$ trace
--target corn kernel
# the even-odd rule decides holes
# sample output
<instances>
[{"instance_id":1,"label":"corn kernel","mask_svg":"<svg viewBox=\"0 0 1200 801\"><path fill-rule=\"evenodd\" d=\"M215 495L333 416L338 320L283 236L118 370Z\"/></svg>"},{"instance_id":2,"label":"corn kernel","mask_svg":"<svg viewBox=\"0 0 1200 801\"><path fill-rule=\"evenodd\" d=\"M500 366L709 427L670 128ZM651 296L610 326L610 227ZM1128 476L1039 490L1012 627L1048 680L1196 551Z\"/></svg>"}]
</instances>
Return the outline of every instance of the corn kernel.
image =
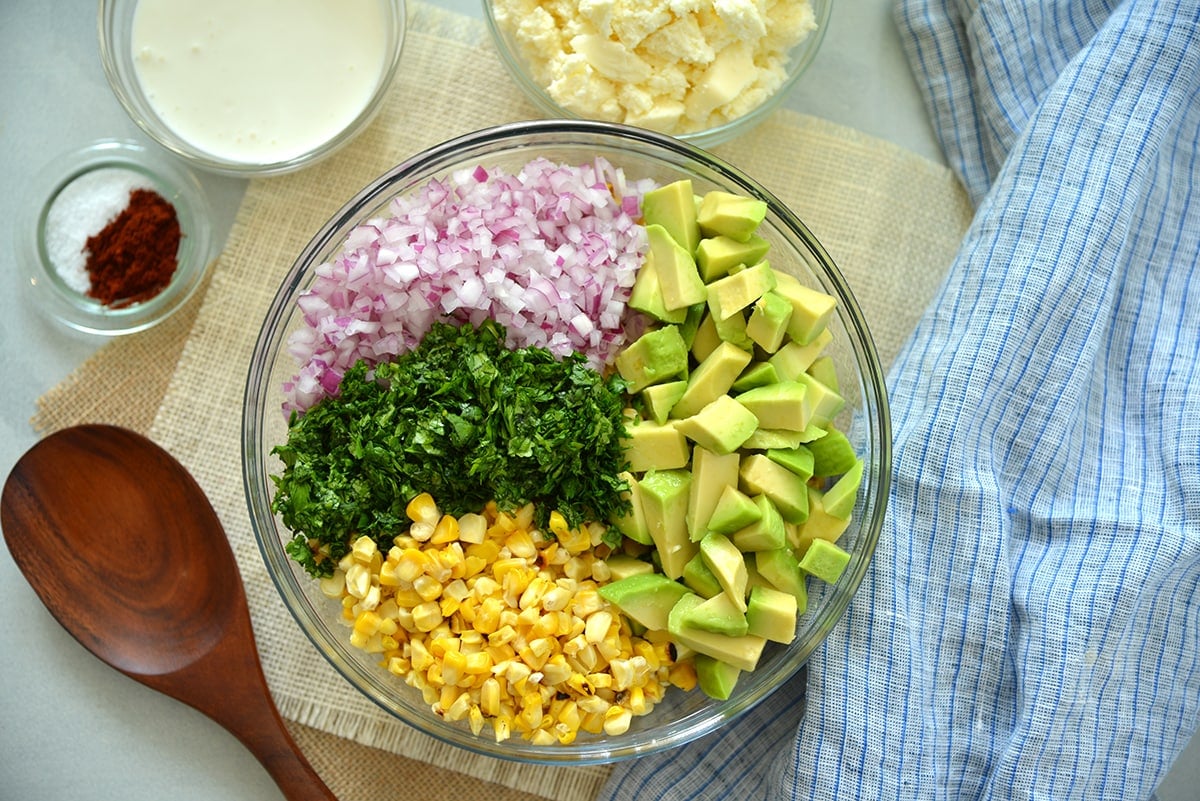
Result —
<instances>
[{"instance_id":1,"label":"corn kernel","mask_svg":"<svg viewBox=\"0 0 1200 801\"><path fill-rule=\"evenodd\" d=\"M409 501L406 507L406 514L414 523L422 522L434 525L440 517L440 513L432 496L426 492L422 492Z\"/></svg>"},{"instance_id":2,"label":"corn kernel","mask_svg":"<svg viewBox=\"0 0 1200 801\"><path fill-rule=\"evenodd\" d=\"M439 605L433 602L426 602L414 606L412 611L414 625L418 631L427 632L431 632L440 625L443 621Z\"/></svg>"},{"instance_id":3,"label":"corn kernel","mask_svg":"<svg viewBox=\"0 0 1200 801\"><path fill-rule=\"evenodd\" d=\"M612 736L623 734L628 731L631 723L632 716L629 710L622 707L615 706L611 706L605 714L603 727L606 734Z\"/></svg>"}]
</instances>

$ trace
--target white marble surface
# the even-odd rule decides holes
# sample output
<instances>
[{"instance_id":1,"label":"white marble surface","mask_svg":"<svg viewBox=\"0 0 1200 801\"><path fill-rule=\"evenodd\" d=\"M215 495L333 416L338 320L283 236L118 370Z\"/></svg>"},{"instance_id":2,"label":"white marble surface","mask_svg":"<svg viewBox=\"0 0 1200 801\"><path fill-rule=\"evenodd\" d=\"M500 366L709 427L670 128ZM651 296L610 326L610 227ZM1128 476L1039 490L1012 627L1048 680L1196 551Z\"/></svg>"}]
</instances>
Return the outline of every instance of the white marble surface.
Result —
<instances>
[{"instance_id":1,"label":"white marble surface","mask_svg":"<svg viewBox=\"0 0 1200 801\"><path fill-rule=\"evenodd\" d=\"M122 676L87 653L49 616L5 552L0 562L0 710L0 798L47 801L69 798L134 801L273 800L282 797L266 774L237 741L203 716ZM32 177L58 155L101 138L142 138L111 95L98 60L95 0L6 0L0 4L0 219L10 226L32 199L26 190ZM854 127L936 160L940 157L891 24L889 0L842 0L836 7L822 51L787 103L792 108ZM63 379L102 343L96 338L75 334L41 317L16 289L23 269L9 231L0 237L0 475L6 476L18 457L37 440L29 423L37 398ZM224 242L245 186L241 181L208 175L202 179L214 211L214 228ZM1163 801L1194 797L1197 757L1188 757L1174 791L1162 794ZM440 5L479 17L477 0L438 0Z\"/></svg>"}]
</instances>

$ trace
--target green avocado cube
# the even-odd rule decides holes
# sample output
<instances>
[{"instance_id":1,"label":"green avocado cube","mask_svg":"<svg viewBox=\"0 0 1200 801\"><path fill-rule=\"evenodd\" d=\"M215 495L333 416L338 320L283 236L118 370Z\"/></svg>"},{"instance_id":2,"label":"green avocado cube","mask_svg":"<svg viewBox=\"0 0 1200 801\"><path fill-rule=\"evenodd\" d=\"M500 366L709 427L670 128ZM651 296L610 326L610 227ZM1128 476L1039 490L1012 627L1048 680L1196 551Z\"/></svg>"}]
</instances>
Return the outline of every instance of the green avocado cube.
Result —
<instances>
[{"instance_id":1,"label":"green avocado cube","mask_svg":"<svg viewBox=\"0 0 1200 801\"><path fill-rule=\"evenodd\" d=\"M629 392L636 393L651 385L686 376L688 369L688 350L676 326L666 326L645 333L619 353L615 360L617 371L627 383Z\"/></svg>"},{"instance_id":2,"label":"green avocado cube","mask_svg":"<svg viewBox=\"0 0 1200 801\"><path fill-rule=\"evenodd\" d=\"M687 380L678 380L649 386L642 390L641 395L645 409L651 419L660 425L666 423L671 410L683 395L688 385Z\"/></svg>"},{"instance_id":3,"label":"green avocado cube","mask_svg":"<svg viewBox=\"0 0 1200 801\"><path fill-rule=\"evenodd\" d=\"M804 432L784 429L772 429L759 427L741 446L747 450L793 449L804 443Z\"/></svg>"},{"instance_id":4,"label":"green avocado cube","mask_svg":"<svg viewBox=\"0 0 1200 801\"><path fill-rule=\"evenodd\" d=\"M744 611L735 604L724 591L687 610L682 619L684 624L698 629L732 637L746 635L748 628L748 624Z\"/></svg>"},{"instance_id":5,"label":"green avocado cube","mask_svg":"<svg viewBox=\"0 0 1200 801\"><path fill-rule=\"evenodd\" d=\"M808 489L806 481L799 476L760 453L752 453L743 457L739 471L739 481L742 489L751 495L762 494L768 497L779 511L784 520L791 523L802 523L808 516Z\"/></svg>"},{"instance_id":6,"label":"green avocado cube","mask_svg":"<svg viewBox=\"0 0 1200 801\"><path fill-rule=\"evenodd\" d=\"M831 584L836 582L844 571L850 560L850 554L836 544L823 539L814 539L799 563L801 571Z\"/></svg>"},{"instance_id":7,"label":"green avocado cube","mask_svg":"<svg viewBox=\"0 0 1200 801\"><path fill-rule=\"evenodd\" d=\"M690 460L691 450L685 437L678 429L673 420L661 425L649 420L643 420L626 427L627 436L623 441L624 455L628 462L630 471L636 474L654 470L676 469L686 467Z\"/></svg>"},{"instance_id":8,"label":"green avocado cube","mask_svg":"<svg viewBox=\"0 0 1200 801\"><path fill-rule=\"evenodd\" d=\"M740 457L739 453L717 454L697 445L692 450L692 475L687 514L687 523L690 539L698 542L708 530L711 518L725 489L737 485Z\"/></svg>"},{"instance_id":9,"label":"green avocado cube","mask_svg":"<svg viewBox=\"0 0 1200 801\"><path fill-rule=\"evenodd\" d=\"M708 567L700 553L698 553L689 560L684 567L682 577L683 582L691 589L704 598L710 598L716 595L723 593L723 589L716 577Z\"/></svg>"},{"instance_id":10,"label":"green avocado cube","mask_svg":"<svg viewBox=\"0 0 1200 801\"><path fill-rule=\"evenodd\" d=\"M739 375L752 358L750 353L728 342L721 342L689 375L685 392L671 410L671 416L677 418L689 417L698 412L705 406L728 392Z\"/></svg>"},{"instance_id":11,"label":"green avocado cube","mask_svg":"<svg viewBox=\"0 0 1200 801\"><path fill-rule=\"evenodd\" d=\"M704 602L699 596L689 593L680 598L672 608L668 617L668 631L674 643L708 656L741 670L751 671L755 669L766 643L764 638L748 634L736 637L708 632L687 624L684 619L691 609Z\"/></svg>"},{"instance_id":12,"label":"green avocado cube","mask_svg":"<svg viewBox=\"0 0 1200 801\"><path fill-rule=\"evenodd\" d=\"M738 449L753 433L758 426L758 421L754 414L728 395L722 395L694 415L676 422L677 428L689 439L697 445L719 454L728 454Z\"/></svg>"},{"instance_id":13,"label":"green avocado cube","mask_svg":"<svg viewBox=\"0 0 1200 801\"><path fill-rule=\"evenodd\" d=\"M826 327L836 307L836 299L832 296L804 285L796 277L789 274L781 274L777 279L776 291L792 305L792 312L787 331L792 340L802 345L809 343Z\"/></svg>"},{"instance_id":14,"label":"green avocado cube","mask_svg":"<svg viewBox=\"0 0 1200 801\"><path fill-rule=\"evenodd\" d=\"M775 353L782 345L792 313L792 305L775 291L766 291L753 305L746 327L746 334L767 353Z\"/></svg>"},{"instance_id":15,"label":"green avocado cube","mask_svg":"<svg viewBox=\"0 0 1200 801\"><path fill-rule=\"evenodd\" d=\"M785 644L792 642L795 638L798 615L798 602L792 594L764 586L756 586L751 589L746 612L747 626L747 633L763 637L768 640Z\"/></svg>"},{"instance_id":16,"label":"green avocado cube","mask_svg":"<svg viewBox=\"0 0 1200 801\"><path fill-rule=\"evenodd\" d=\"M853 466L825 491L823 501L825 511L833 517L845 520L849 519L852 514L857 494L862 482L864 464L862 460L858 459Z\"/></svg>"},{"instance_id":17,"label":"green avocado cube","mask_svg":"<svg viewBox=\"0 0 1200 801\"><path fill-rule=\"evenodd\" d=\"M643 263L638 269L627 304L630 308L643 313L660 322L672 324L680 324L686 320L687 310L683 308L668 310L664 303L661 284L652 254L648 251Z\"/></svg>"},{"instance_id":18,"label":"green avocado cube","mask_svg":"<svg viewBox=\"0 0 1200 801\"><path fill-rule=\"evenodd\" d=\"M628 471L623 471L617 475L626 483L629 489L621 494L630 502L629 510L623 514L615 515L611 522L622 534L635 542L645 545L651 545L653 541L650 535L643 508L640 484L634 476Z\"/></svg>"},{"instance_id":19,"label":"green avocado cube","mask_svg":"<svg viewBox=\"0 0 1200 801\"><path fill-rule=\"evenodd\" d=\"M726 236L707 237L701 240L695 251L697 265L702 278L707 283L728 274L734 267L756 264L765 258L769 250L769 245L766 240L753 233L744 243Z\"/></svg>"},{"instance_id":20,"label":"green avocado cube","mask_svg":"<svg viewBox=\"0 0 1200 801\"><path fill-rule=\"evenodd\" d=\"M844 398L836 391L806 373L797 377L796 382L804 384L807 388L803 398L807 421L826 428L836 415L841 411L845 404Z\"/></svg>"},{"instance_id":21,"label":"green avocado cube","mask_svg":"<svg viewBox=\"0 0 1200 801\"><path fill-rule=\"evenodd\" d=\"M754 497L753 502L760 513L759 519L737 530L729 536L736 548L744 553L773 550L784 547L787 543L785 524L781 515L773 503L764 494Z\"/></svg>"},{"instance_id":22,"label":"green avocado cube","mask_svg":"<svg viewBox=\"0 0 1200 801\"><path fill-rule=\"evenodd\" d=\"M813 361L807 370L808 374L835 391L839 391L839 381L835 364L833 358L828 355L822 355Z\"/></svg>"},{"instance_id":23,"label":"green avocado cube","mask_svg":"<svg viewBox=\"0 0 1200 801\"><path fill-rule=\"evenodd\" d=\"M648 225L646 229L651 257L657 272L664 308L669 311L684 309L692 305L705 302L707 293L706 286L700 277L691 253L676 242L661 225Z\"/></svg>"},{"instance_id":24,"label":"green avocado cube","mask_svg":"<svg viewBox=\"0 0 1200 801\"><path fill-rule=\"evenodd\" d=\"M748 352L754 352L754 342L746 332L747 321L744 313L736 313L724 319L719 319L710 313L709 316L712 321L713 329L721 341L730 343Z\"/></svg>"},{"instance_id":25,"label":"green avocado cube","mask_svg":"<svg viewBox=\"0 0 1200 801\"><path fill-rule=\"evenodd\" d=\"M689 539L685 520L691 476L688 470L657 470L648 473L640 479L642 502L647 524L663 573L672 580L680 578L685 564L698 552L697 545Z\"/></svg>"},{"instance_id":26,"label":"green avocado cube","mask_svg":"<svg viewBox=\"0 0 1200 801\"><path fill-rule=\"evenodd\" d=\"M700 242L700 232L697 220L697 211L691 179L681 179L646 192L640 200L644 226L661 225L676 242L690 253L695 252Z\"/></svg>"},{"instance_id":27,"label":"green avocado cube","mask_svg":"<svg viewBox=\"0 0 1200 801\"><path fill-rule=\"evenodd\" d=\"M822 354L823 350L832 342L832 335L828 330L824 330L809 343L802 345L794 341L785 342L775 353L768 358L768 363L774 367L780 380L798 380Z\"/></svg>"},{"instance_id":28,"label":"green avocado cube","mask_svg":"<svg viewBox=\"0 0 1200 801\"><path fill-rule=\"evenodd\" d=\"M700 321L692 340L690 351L697 363L702 362L724 340L720 335L713 317L706 312Z\"/></svg>"},{"instance_id":29,"label":"green avocado cube","mask_svg":"<svg viewBox=\"0 0 1200 801\"><path fill-rule=\"evenodd\" d=\"M725 535L710 531L700 542L700 553L705 563L716 577L725 592L740 612L744 612L746 607L746 593L748 576L743 555Z\"/></svg>"},{"instance_id":30,"label":"green avocado cube","mask_svg":"<svg viewBox=\"0 0 1200 801\"><path fill-rule=\"evenodd\" d=\"M759 576L775 589L792 595L797 601L798 614L802 614L806 610L807 598L807 587L805 581L805 575L800 569L798 560L790 548L783 548L771 551L760 551L755 553L755 566Z\"/></svg>"},{"instance_id":31,"label":"green avocado cube","mask_svg":"<svg viewBox=\"0 0 1200 801\"><path fill-rule=\"evenodd\" d=\"M741 492L733 485L727 485L723 489L709 518L705 533L710 532L730 534L760 520L762 516L762 511L752 498ZM736 484L737 476L735 471L734 481Z\"/></svg>"},{"instance_id":32,"label":"green avocado cube","mask_svg":"<svg viewBox=\"0 0 1200 801\"><path fill-rule=\"evenodd\" d=\"M688 594L688 588L660 573L652 572L632 575L600 586L597 593L631 619L651 630L667 631L668 617L671 610L682 596Z\"/></svg>"},{"instance_id":33,"label":"green avocado cube","mask_svg":"<svg viewBox=\"0 0 1200 801\"><path fill-rule=\"evenodd\" d=\"M777 275L766 260L755 265L727 275L712 282L707 285L707 300L710 312L720 322L749 307L767 292L777 288Z\"/></svg>"},{"instance_id":34,"label":"green avocado cube","mask_svg":"<svg viewBox=\"0 0 1200 801\"><path fill-rule=\"evenodd\" d=\"M698 685L703 693L708 697L717 700L726 700L730 697L742 670L737 667L702 653L697 653L693 660L696 672Z\"/></svg>"},{"instance_id":35,"label":"green avocado cube","mask_svg":"<svg viewBox=\"0 0 1200 801\"><path fill-rule=\"evenodd\" d=\"M740 242L747 242L765 218L768 208L765 201L718 190L711 190L703 196L697 212L697 220L702 236L725 236Z\"/></svg>"},{"instance_id":36,"label":"green avocado cube","mask_svg":"<svg viewBox=\"0 0 1200 801\"><path fill-rule=\"evenodd\" d=\"M814 455L809 446L801 444L791 448L771 448L766 450L767 457L774 462L786 468L807 482L814 474Z\"/></svg>"},{"instance_id":37,"label":"green avocado cube","mask_svg":"<svg viewBox=\"0 0 1200 801\"><path fill-rule=\"evenodd\" d=\"M610 571L610 582L616 582L634 575L650 574L654 572L653 565L647 561L622 552L611 553L604 561Z\"/></svg>"},{"instance_id":38,"label":"green avocado cube","mask_svg":"<svg viewBox=\"0 0 1200 801\"><path fill-rule=\"evenodd\" d=\"M808 408L806 404L808 386L798 381L782 381L772 384L751 389L737 395L736 400L753 413L762 428L803 431L808 423Z\"/></svg>"},{"instance_id":39,"label":"green avocado cube","mask_svg":"<svg viewBox=\"0 0 1200 801\"><path fill-rule=\"evenodd\" d=\"M853 446L843 432L833 427L829 427L825 435L807 444L812 457L812 476L822 477L840 475L851 469L858 458Z\"/></svg>"},{"instance_id":40,"label":"green avocado cube","mask_svg":"<svg viewBox=\"0 0 1200 801\"><path fill-rule=\"evenodd\" d=\"M824 494L819 489L809 486L809 515L805 522L795 527L788 535L788 544L797 555L804 555L815 539L823 539L836 543L850 524L851 518L838 518L827 513L824 506Z\"/></svg>"},{"instance_id":41,"label":"green avocado cube","mask_svg":"<svg viewBox=\"0 0 1200 801\"><path fill-rule=\"evenodd\" d=\"M751 389L775 383L780 379L773 365L768 362L759 361L749 365L735 381L731 388L736 394Z\"/></svg>"}]
</instances>

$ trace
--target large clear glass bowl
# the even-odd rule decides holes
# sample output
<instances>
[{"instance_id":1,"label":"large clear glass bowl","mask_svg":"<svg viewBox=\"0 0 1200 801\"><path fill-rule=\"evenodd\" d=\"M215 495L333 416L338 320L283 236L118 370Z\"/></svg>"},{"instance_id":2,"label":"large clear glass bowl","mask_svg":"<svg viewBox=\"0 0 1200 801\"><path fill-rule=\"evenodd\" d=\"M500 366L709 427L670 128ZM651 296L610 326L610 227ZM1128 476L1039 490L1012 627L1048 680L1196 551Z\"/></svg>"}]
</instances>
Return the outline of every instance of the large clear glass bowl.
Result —
<instances>
[{"instance_id":1,"label":"large clear glass bowl","mask_svg":"<svg viewBox=\"0 0 1200 801\"><path fill-rule=\"evenodd\" d=\"M763 701L799 669L841 619L866 570L881 531L890 471L890 424L883 376L868 328L848 284L824 248L792 211L749 176L705 151L672 138L637 129L587 121L539 121L500 126L456 138L417 155L377 178L334 215L302 249L274 298L259 335L248 374L243 415L243 468L249 513L262 556L284 602L307 637L353 687L401 721L439 739L478 753L528 762L580 764L610 762L673 748L720 728ZM432 712L416 691L378 665L378 659L351 646L339 603L322 596L316 582L286 555L284 545L292 536L270 509L274 486L270 477L283 469L270 450L287 439L282 385L297 369L286 347L287 336L302 323L296 300L313 282L315 267L335 257L353 226L384 213L390 198L415 192L429 181L462 168L482 165L514 171L539 155L563 163L583 164L600 155L624 170L627 179L651 178L663 183L688 176L699 193L716 188L762 198L770 209L759 232L771 243L771 264L838 298L838 312L829 325L834 338L829 350L841 372L840 381L847 403L840 422L866 463L864 478L850 527L839 542L853 554L847 570L834 586L811 581L808 611L800 618L795 642L787 646L769 646L755 672L743 672L729 700L715 701L699 692L668 688L665 701L619 736L580 735L572 745L536 746L516 736L499 744L486 734L475 737L464 722L451 724Z\"/></svg>"}]
</instances>

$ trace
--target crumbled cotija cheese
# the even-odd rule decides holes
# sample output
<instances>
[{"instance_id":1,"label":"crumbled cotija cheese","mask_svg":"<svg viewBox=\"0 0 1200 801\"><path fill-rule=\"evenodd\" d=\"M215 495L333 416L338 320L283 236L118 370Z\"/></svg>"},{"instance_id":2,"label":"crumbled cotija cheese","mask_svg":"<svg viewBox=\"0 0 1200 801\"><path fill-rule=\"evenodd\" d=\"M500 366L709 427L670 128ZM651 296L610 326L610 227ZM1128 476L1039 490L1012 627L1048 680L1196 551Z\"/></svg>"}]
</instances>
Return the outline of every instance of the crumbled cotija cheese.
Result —
<instances>
[{"instance_id":1,"label":"crumbled cotija cheese","mask_svg":"<svg viewBox=\"0 0 1200 801\"><path fill-rule=\"evenodd\" d=\"M786 78L787 53L817 28L810 0L498 0L494 1L494 14L498 25L510 35L533 77L558 105L580 116L635 125L675 134L707 129L732 121L758 106L779 89Z\"/></svg>"}]
</instances>

